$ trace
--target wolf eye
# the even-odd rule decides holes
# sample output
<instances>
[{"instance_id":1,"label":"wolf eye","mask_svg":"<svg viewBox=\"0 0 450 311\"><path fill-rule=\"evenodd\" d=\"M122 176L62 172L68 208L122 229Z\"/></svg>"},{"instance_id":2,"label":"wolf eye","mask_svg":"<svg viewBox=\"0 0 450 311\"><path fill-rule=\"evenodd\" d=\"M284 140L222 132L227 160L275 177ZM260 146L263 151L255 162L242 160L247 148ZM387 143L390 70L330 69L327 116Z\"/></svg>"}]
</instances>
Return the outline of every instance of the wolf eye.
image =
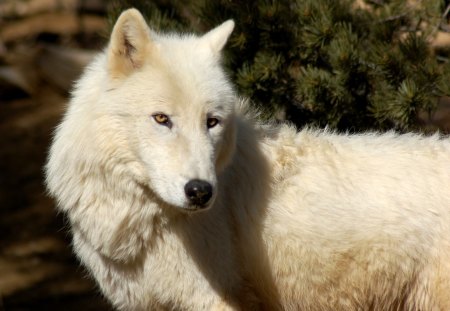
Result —
<instances>
[{"instance_id":1,"label":"wolf eye","mask_svg":"<svg viewBox=\"0 0 450 311\"><path fill-rule=\"evenodd\" d=\"M211 128L215 127L219 122L219 119L212 117L208 118L207 119L207 125L208 129Z\"/></svg>"},{"instance_id":2,"label":"wolf eye","mask_svg":"<svg viewBox=\"0 0 450 311\"><path fill-rule=\"evenodd\" d=\"M166 126L170 128L171 126L171 122L168 116L164 114L160 113L158 113L151 116L153 117L153 118L158 124Z\"/></svg>"}]
</instances>

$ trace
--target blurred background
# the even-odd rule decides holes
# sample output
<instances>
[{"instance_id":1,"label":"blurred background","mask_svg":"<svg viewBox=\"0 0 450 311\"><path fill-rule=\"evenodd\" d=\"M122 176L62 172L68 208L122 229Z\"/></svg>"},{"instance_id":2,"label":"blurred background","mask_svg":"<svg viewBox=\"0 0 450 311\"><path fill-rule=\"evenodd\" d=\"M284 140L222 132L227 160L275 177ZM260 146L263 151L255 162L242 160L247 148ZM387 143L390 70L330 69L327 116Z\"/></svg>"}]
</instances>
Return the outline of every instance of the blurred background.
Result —
<instances>
[{"instance_id":1,"label":"blurred background","mask_svg":"<svg viewBox=\"0 0 450 311\"><path fill-rule=\"evenodd\" d=\"M172 0L139 1L135 0L0 0L0 310L112 310L71 252L69 231L64 215L56 213L52 199L47 196L43 182L43 169L53 130L64 112L72 85L95 53L105 46L111 28L119 13L132 5L142 11L152 28L161 31L190 31L201 33L230 18L235 19L236 27L226 49L224 63L240 94L250 97L254 105L264 112L263 117L289 121L301 127L307 124L319 127L328 126L339 131L357 132L368 130L383 131L387 130L450 133L450 46L449 1L437 0L324 0L280 1L258 0L250 1L228 0L207 1L191 0L181 2Z\"/></svg>"},{"instance_id":2,"label":"blurred background","mask_svg":"<svg viewBox=\"0 0 450 311\"><path fill-rule=\"evenodd\" d=\"M0 310L111 310L71 252L70 239L63 215L55 213L54 202L46 195L43 183L43 169L53 129L60 119L65 107L71 85L95 51L105 45L107 34L106 1L56 0L40 0L20 1L0 0Z\"/></svg>"}]
</instances>

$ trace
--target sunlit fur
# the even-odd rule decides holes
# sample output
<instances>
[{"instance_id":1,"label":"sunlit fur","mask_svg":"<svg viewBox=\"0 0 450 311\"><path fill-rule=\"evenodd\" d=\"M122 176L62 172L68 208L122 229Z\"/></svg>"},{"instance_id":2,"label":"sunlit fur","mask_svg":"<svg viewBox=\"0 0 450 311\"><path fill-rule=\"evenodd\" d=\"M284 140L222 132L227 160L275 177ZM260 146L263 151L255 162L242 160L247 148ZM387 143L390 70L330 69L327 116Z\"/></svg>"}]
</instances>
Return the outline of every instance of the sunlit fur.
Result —
<instances>
[{"instance_id":1,"label":"sunlit fur","mask_svg":"<svg viewBox=\"0 0 450 311\"><path fill-rule=\"evenodd\" d=\"M382 134L345 135L307 129L298 132L290 126L260 124L242 101L238 100L220 65L221 51L235 25L230 20L203 36L185 35L163 35L150 31L138 11L132 9L124 12L115 25L109 45L86 70L76 86L66 114L56 131L46 170L48 189L70 221L75 252L96 280L103 293L119 310L450 310L450 139L433 136ZM194 212L184 192L184 186L190 179L201 179L213 184L213 197L206 209ZM159 113L170 117L170 126L156 122L152 116ZM207 117L219 118L220 122L212 128L207 127Z\"/></svg>"}]
</instances>

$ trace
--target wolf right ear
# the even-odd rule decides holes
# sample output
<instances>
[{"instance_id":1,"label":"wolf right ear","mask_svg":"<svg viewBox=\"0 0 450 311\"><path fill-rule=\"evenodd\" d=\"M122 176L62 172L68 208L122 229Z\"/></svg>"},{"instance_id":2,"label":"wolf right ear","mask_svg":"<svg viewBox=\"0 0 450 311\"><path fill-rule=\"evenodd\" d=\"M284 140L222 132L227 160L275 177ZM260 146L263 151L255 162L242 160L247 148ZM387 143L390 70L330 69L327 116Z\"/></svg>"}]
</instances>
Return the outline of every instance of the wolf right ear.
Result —
<instances>
[{"instance_id":1,"label":"wolf right ear","mask_svg":"<svg viewBox=\"0 0 450 311\"><path fill-rule=\"evenodd\" d=\"M108 50L108 66L110 75L114 78L126 76L136 69L141 67L144 63L148 48L151 41L149 29L143 17L139 11L133 8L125 11L120 15L113 29Z\"/></svg>"},{"instance_id":2,"label":"wolf right ear","mask_svg":"<svg viewBox=\"0 0 450 311\"><path fill-rule=\"evenodd\" d=\"M207 45L212 51L216 56L222 50L226 43L234 28L235 24L233 20L228 20L215 28L211 30L202 37L203 43Z\"/></svg>"}]
</instances>

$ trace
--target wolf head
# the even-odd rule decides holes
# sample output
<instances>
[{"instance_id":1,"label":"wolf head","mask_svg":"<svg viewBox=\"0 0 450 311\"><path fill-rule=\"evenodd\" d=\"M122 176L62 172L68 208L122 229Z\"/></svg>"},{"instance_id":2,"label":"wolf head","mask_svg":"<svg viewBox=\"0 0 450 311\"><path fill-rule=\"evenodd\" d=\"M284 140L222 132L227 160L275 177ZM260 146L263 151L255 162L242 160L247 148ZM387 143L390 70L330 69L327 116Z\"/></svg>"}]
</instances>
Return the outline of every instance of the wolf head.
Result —
<instances>
[{"instance_id":1,"label":"wolf head","mask_svg":"<svg viewBox=\"0 0 450 311\"><path fill-rule=\"evenodd\" d=\"M145 176L150 188L163 201L173 206L188 210L198 210L208 208L213 203L217 190L217 175L227 164L234 151L234 107L236 99L232 88L220 66L221 51L234 27L234 22L230 20L200 37L193 36L161 35L150 30L139 12L134 9L129 9L121 14L113 29L107 52L107 89L102 96L102 101L113 122L119 124L126 140L126 148L132 148L141 165L139 175Z\"/></svg>"}]
</instances>

